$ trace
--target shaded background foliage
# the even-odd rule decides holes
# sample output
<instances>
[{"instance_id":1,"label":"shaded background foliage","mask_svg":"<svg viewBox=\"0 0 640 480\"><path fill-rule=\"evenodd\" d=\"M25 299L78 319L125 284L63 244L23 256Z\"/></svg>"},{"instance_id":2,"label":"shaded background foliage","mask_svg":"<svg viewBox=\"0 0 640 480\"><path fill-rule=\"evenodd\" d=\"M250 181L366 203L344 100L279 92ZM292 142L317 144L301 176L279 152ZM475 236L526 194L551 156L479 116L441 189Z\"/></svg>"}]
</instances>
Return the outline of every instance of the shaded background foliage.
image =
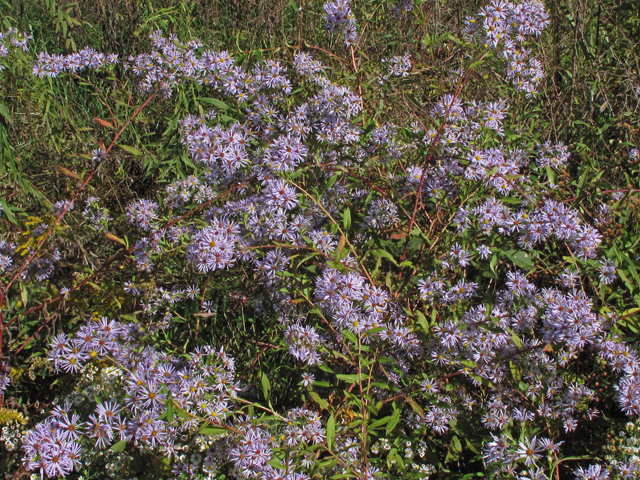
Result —
<instances>
[{"instance_id":1,"label":"shaded background foliage","mask_svg":"<svg viewBox=\"0 0 640 480\"><path fill-rule=\"evenodd\" d=\"M366 69L355 73L344 68L343 60L330 54L327 44L340 48L324 29L322 0L208 1L40 1L36 2L0 0L0 28L13 26L32 35L31 52L70 53L88 45L103 53L116 53L122 58L150 48L149 34L158 29L186 40L198 37L207 47L230 50L240 62L253 62L268 57L291 61L298 50L312 51L339 76L356 75L369 117L382 123L389 118L401 125L410 121L407 105L418 117L426 117L432 103L448 90L448 73L460 66L460 48L451 37L459 36L464 16L475 14L484 1L417 1L414 10L402 16L393 13L394 1L354 0L352 6L359 20L360 54L370 62L406 53L406 45L413 45L414 70L403 82L409 94L395 95L380 88ZM605 300L630 313L625 319L628 338L634 341L640 330L640 321L631 309L640 306L640 281L636 272L639 231L638 165L626 161L629 147L640 144L639 106L640 84L640 12L632 2L607 0L545 1L552 25L541 40L546 83L533 108L522 96L522 104L510 106L524 129L533 129L541 142L549 138L571 145L570 168L558 184L572 193L586 218L596 218L596 199L602 191L631 188L617 223L600 233L620 250L622 285ZM60 199L69 198L81 179L91 167L91 157L84 155L133 110L118 80L100 82L107 89L97 94L91 75L63 82L33 81L27 57L14 55L0 85L0 203L4 208L3 229L28 231L31 222ZM193 311L179 311L183 317L193 319L158 335L157 344L179 353L201 344L226 345L237 360L239 378L258 390L263 371L271 378L273 407L291 407L293 392L299 390L296 366L275 335L274 317L256 312L249 299L259 287L253 271L236 270L210 273L205 284L217 308L214 316L196 318ZM127 203L138 198L155 198L158 189L176 178L185 178L195 167L179 144L178 119L208 109L193 85L182 85L174 92L173 101L151 104L122 135L122 144L138 146L134 150L116 149L107 159L87 192L101 198L116 219L123 219ZM57 328L72 330L91 316L109 315L135 319L138 306L122 294L122 280L131 276L132 265L115 263L101 272L84 294L23 317L6 347L9 352L21 351L13 362L15 388L4 404L35 421L51 400L70 385L56 378L42 360L48 334ZM93 236L77 237L69 225L56 233L65 246L63 264L48 281L32 285L13 300L26 310L59 295L58 287L91 274L117 252L119 245L99 230ZM468 84L469 97L491 99L505 87L504 81L479 68ZM153 273L159 284L167 284L174 278L204 285L192 270L175 271L164 267ZM607 425L596 422L586 441L596 453L607 443ZM460 473L476 471L472 452L464 445L457 468ZM535 272L539 284L552 284L559 270L551 263L546 271ZM625 420L612 403L600 407L610 415ZM612 390L604 372L596 385L603 390ZM109 229L116 236L127 229L116 220ZM580 452L585 445L568 446Z\"/></svg>"}]
</instances>

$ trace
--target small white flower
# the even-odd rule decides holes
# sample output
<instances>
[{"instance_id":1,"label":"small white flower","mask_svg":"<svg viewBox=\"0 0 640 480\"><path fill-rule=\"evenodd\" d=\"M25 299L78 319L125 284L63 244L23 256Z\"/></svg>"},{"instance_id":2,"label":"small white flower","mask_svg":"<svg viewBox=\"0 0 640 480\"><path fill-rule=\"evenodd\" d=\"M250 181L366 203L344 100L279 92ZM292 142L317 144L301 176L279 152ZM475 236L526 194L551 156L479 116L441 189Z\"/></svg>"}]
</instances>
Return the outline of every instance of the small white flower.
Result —
<instances>
[{"instance_id":1,"label":"small white flower","mask_svg":"<svg viewBox=\"0 0 640 480\"><path fill-rule=\"evenodd\" d=\"M314 382L315 378L313 374L308 373L304 373L303 375L302 373L302 385L306 387L310 385Z\"/></svg>"}]
</instances>

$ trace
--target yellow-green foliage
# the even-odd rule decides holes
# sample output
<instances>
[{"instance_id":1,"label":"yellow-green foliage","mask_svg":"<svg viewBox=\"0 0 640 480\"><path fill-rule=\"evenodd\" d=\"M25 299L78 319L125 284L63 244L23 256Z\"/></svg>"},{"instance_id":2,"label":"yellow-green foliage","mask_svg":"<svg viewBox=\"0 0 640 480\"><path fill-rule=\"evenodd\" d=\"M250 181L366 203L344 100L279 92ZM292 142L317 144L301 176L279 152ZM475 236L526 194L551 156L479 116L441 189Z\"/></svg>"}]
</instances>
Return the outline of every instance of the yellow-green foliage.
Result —
<instances>
[{"instance_id":1,"label":"yellow-green foliage","mask_svg":"<svg viewBox=\"0 0 640 480\"><path fill-rule=\"evenodd\" d=\"M26 424L27 420L22 413L16 410L0 407L0 425L7 425L13 422L16 422L22 424Z\"/></svg>"}]
</instances>

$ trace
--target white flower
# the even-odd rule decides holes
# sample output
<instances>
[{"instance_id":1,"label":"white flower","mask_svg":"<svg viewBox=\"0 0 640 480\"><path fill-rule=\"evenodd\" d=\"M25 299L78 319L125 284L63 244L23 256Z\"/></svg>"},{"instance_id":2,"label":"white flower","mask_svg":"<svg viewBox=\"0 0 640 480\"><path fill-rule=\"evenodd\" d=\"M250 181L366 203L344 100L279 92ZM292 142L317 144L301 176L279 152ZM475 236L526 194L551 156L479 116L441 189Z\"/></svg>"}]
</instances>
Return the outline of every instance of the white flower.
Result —
<instances>
[{"instance_id":1,"label":"white flower","mask_svg":"<svg viewBox=\"0 0 640 480\"><path fill-rule=\"evenodd\" d=\"M537 445L537 438L535 435L530 441L526 442L519 442L519 447L516 453L518 459L525 459L525 465L529 466L536 463L536 462L541 456L539 453L543 451L543 448Z\"/></svg>"},{"instance_id":2,"label":"white flower","mask_svg":"<svg viewBox=\"0 0 640 480\"><path fill-rule=\"evenodd\" d=\"M311 385L315 379L314 375L309 373L305 373L303 374L302 375L302 385L306 387L307 386Z\"/></svg>"}]
</instances>

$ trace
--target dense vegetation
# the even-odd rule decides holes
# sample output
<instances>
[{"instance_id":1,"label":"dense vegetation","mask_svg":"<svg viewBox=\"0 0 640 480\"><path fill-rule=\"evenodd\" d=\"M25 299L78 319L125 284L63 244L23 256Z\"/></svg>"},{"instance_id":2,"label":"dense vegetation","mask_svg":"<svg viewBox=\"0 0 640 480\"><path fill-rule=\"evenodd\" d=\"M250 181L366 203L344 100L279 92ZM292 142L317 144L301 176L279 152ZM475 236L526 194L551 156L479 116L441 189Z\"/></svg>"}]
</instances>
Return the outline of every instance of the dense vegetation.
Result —
<instances>
[{"instance_id":1,"label":"dense vegetation","mask_svg":"<svg viewBox=\"0 0 640 480\"><path fill-rule=\"evenodd\" d=\"M630 1L520 1L320 0L81 2L0 0L0 469L7 478L287 478L494 478L498 479L631 478L640 477L640 362L637 343L640 332L639 216L640 196L640 12Z\"/></svg>"}]
</instances>

